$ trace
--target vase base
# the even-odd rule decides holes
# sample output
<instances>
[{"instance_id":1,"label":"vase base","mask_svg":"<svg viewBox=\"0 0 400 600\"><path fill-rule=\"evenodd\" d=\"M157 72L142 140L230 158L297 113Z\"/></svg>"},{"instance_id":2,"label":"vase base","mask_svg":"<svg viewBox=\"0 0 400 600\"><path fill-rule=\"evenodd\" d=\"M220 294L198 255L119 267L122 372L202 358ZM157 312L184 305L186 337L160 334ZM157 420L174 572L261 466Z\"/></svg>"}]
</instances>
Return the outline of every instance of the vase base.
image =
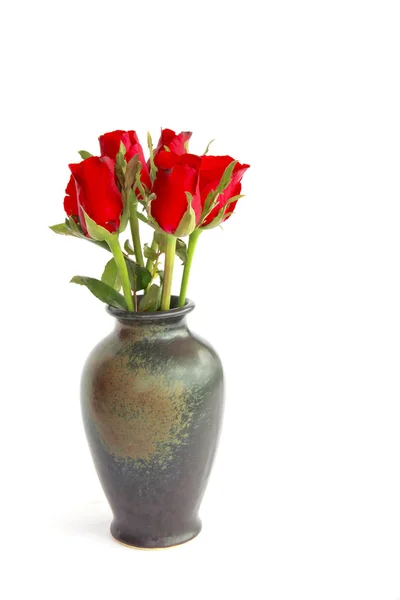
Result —
<instances>
[{"instance_id":1,"label":"vase base","mask_svg":"<svg viewBox=\"0 0 400 600\"><path fill-rule=\"evenodd\" d=\"M197 537L201 530L201 523L199 522L197 529L186 537L182 536L163 538L159 539L156 543L152 542L148 545L142 544L129 536L124 536L119 529L115 525L113 521L110 528L110 532L115 541L116 541L122 545L137 550L153 551L164 550L182 545L191 541Z\"/></svg>"}]
</instances>

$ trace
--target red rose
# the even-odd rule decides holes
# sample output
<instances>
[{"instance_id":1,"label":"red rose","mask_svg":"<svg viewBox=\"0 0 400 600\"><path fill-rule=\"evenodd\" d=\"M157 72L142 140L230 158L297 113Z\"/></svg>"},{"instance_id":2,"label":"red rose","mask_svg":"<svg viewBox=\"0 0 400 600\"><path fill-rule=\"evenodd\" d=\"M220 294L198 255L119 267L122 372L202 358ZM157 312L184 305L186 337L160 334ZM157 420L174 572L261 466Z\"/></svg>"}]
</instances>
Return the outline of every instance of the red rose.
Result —
<instances>
[{"instance_id":1,"label":"red rose","mask_svg":"<svg viewBox=\"0 0 400 600\"><path fill-rule=\"evenodd\" d=\"M155 156L155 164L158 169L152 190L156 197L151 203L151 215L166 233L174 234L188 209L188 201L186 191L193 195L192 206L195 217L195 222L197 226L201 213L201 204L198 185L198 175L201 163L201 158L191 154L185 154L179 155L173 152L161 151Z\"/></svg>"},{"instance_id":2,"label":"red rose","mask_svg":"<svg viewBox=\"0 0 400 600\"><path fill-rule=\"evenodd\" d=\"M234 159L229 156L202 156L202 161L200 171L199 183L202 207L204 207L205 202L210 191L216 189L220 181L225 170ZM231 181L225 190L218 196L216 205L209 215L202 221L201 226L209 225L217 216L220 211L232 197L239 195L241 191L241 178L250 165L237 163L234 168ZM236 200L227 206L222 221L226 220L232 213L236 205Z\"/></svg>"},{"instance_id":3,"label":"red rose","mask_svg":"<svg viewBox=\"0 0 400 600\"><path fill-rule=\"evenodd\" d=\"M179 155L187 152L185 147L185 143L191 138L192 134L191 132L181 132L180 134L176 134L173 130L167 129L162 129L160 138L157 146L155 150L155 154L165 149L165 145L170 151Z\"/></svg>"},{"instance_id":4,"label":"red rose","mask_svg":"<svg viewBox=\"0 0 400 600\"><path fill-rule=\"evenodd\" d=\"M70 193L69 200L64 202L67 214L77 207L79 219L83 231L87 234L87 229L83 211L97 224L103 227L112 233L118 230L121 213L123 209L121 194L115 182L114 167L115 161L108 157L91 157L78 164L69 164L76 187L76 206L74 203L71 180L66 191Z\"/></svg>"},{"instance_id":5,"label":"red rose","mask_svg":"<svg viewBox=\"0 0 400 600\"><path fill-rule=\"evenodd\" d=\"M142 147L135 131L128 131L116 130L116 131L105 134L99 137L101 156L107 156L114 160L119 151L121 142L123 143L126 149L125 159L127 163L131 158L137 154L142 165L141 178L142 182L149 190L151 186L149 170L144 155Z\"/></svg>"}]
</instances>

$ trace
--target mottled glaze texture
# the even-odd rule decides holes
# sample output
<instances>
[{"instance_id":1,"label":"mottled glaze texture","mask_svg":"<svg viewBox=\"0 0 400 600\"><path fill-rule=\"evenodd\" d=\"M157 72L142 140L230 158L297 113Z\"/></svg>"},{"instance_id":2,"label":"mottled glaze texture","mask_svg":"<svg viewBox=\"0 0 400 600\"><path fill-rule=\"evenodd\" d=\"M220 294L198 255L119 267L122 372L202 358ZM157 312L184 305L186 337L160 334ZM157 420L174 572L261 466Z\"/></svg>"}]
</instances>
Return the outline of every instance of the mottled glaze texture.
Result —
<instances>
[{"instance_id":1,"label":"mottled glaze texture","mask_svg":"<svg viewBox=\"0 0 400 600\"><path fill-rule=\"evenodd\" d=\"M117 539L129 545L147 548L161 548L182 543L196 536L201 528L198 511L208 480L218 440L223 406L223 379L222 366L217 354L207 342L189 332L185 316L195 307L189 300L185 307L157 313L126 313L109 307L107 311L117 319L114 331L95 348L87 360L82 377L81 397L84 426L97 472L114 515L110 533Z\"/></svg>"}]
</instances>

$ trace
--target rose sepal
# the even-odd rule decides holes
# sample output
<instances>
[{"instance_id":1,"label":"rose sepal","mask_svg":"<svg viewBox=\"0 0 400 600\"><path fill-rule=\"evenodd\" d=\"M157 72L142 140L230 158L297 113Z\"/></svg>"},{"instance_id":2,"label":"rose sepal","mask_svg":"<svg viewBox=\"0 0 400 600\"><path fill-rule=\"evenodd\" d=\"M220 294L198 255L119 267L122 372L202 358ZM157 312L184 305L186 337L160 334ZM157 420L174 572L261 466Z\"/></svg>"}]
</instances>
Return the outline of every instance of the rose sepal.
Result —
<instances>
[{"instance_id":1,"label":"rose sepal","mask_svg":"<svg viewBox=\"0 0 400 600\"><path fill-rule=\"evenodd\" d=\"M205 230L212 229L221 225L224 220L226 215L226 211L230 204L237 201L245 195L240 194L235 196L234 196L227 201L225 205L221 208L217 215L212 222L206 225L202 225L201 228Z\"/></svg>"},{"instance_id":2,"label":"rose sepal","mask_svg":"<svg viewBox=\"0 0 400 600\"><path fill-rule=\"evenodd\" d=\"M118 238L118 233L112 233L103 227L97 224L94 220L90 218L88 214L82 209L84 217L87 230L90 237L96 241L106 241L107 243L112 239L116 237Z\"/></svg>"},{"instance_id":3,"label":"rose sepal","mask_svg":"<svg viewBox=\"0 0 400 600\"><path fill-rule=\"evenodd\" d=\"M224 192L227 187L228 187L232 180L234 168L238 164L238 160L234 160L227 166L216 189L209 192L206 199L201 216L200 222L203 223L206 218L210 214L217 204L218 198L219 195Z\"/></svg>"},{"instance_id":4,"label":"rose sepal","mask_svg":"<svg viewBox=\"0 0 400 600\"><path fill-rule=\"evenodd\" d=\"M177 228L173 234L175 238L189 236L193 232L196 227L196 213L192 207L193 195L189 192L185 192L187 199L188 205L187 209L182 218Z\"/></svg>"}]
</instances>

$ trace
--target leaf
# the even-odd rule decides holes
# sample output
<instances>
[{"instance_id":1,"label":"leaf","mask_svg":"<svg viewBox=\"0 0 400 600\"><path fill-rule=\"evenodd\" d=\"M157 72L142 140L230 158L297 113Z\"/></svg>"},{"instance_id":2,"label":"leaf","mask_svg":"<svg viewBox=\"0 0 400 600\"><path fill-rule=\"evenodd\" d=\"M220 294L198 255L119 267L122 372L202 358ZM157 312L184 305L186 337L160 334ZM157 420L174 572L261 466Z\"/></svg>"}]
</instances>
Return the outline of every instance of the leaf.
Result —
<instances>
[{"instance_id":1,"label":"leaf","mask_svg":"<svg viewBox=\"0 0 400 600\"><path fill-rule=\"evenodd\" d=\"M157 261L158 256L157 252L146 243L144 246L144 257L154 262L156 259Z\"/></svg>"},{"instance_id":2,"label":"leaf","mask_svg":"<svg viewBox=\"0 0 400 600\"><path fill-rule=\"evenodd\" d=\"M106 284L118 291L120 290L121 286L121 280L119 274L117 265L113 257L107 263L102 274L101 281Z\"/></svg>"},{"instance_id":3,"label":"leaf","mask_svg":"<svg viewBox=\"0 0 400 600\"><path fill-rule=\"evenodd\" d=\"M87 213L83 210L85 220L88 233L90 237L97 241L105 241L115 234L111 234L108 230L99 225L87 215Z\"/></svg>"},{"instance_id":4,"label":"leaf","mask_svg":"<svg viewBox=\"0 0 400 600\"><path fill-rule=\"evenodd\" d=\"M138 166L135 178L135 183L143 199L147 198L146 197L146 193L145 190L141 181L140 172L141 174L142 166L140 162L139 161Z\"/></svg>"},{"instance_id":5,"label":"leaf","mask_svg":"<svg viewBox=\"0 0 400 600\"><path fill-rule=\"evenodd\" d=\"M126 164L125 157L126 149L123 143L120 141L120 147L118 152L115 158L115 174L123 190L125 186L125 176Z\"/></svg>"},{"instance_id":6,"label":"leaf","mask_svg":"<svg viewBox=\"0 0 400 600\"><path fill-rule=\"evenodd\" d=\"M64 223L48 227L53 231L61 235L65 235L74 237L88 241L97 245L109 251L110 251L108 244L104 241L99 241L85 235L79 224L78 226L71 216L68 220L67 218Z\"/></svg>"},{"instance_id":7,"label":"leaf","mask_svg":"<svg viewBox=\"0 0 400 600\"><path fill-rule=\"evenodd\" d=\"M223 192L228 186L231 181L233 173L233 171L238 161L233 160L226 168L222 176L219 184L216 189L216 194L219 194Z\"/></svg>"},{"instance_id":8,"label":"leaf","mask_svg":"<svg viewBox=\"0 0 400 600\"><path fill-rule=\"evenodd\" d=\"M126 148L122 141L121 140L118 154L122 156L122 158L124 158L126 153Z\"/></svg>"},{"instance_id":9,"label":"leaf","mask_svg":"<svg viewBox=\"0 0 400 600\"><path fill-rule=\"evenodd\" d=\"M158 302L160 287L156 284L152 284L149 289L141 299L139 305L139 311L143 312L148 311L156 311L158 307Z\"/></svg>"},{"instance_id":10,"label":"leaf","mask_svg":"<svg viewBox=\"0 0 400 600\"><path fill-rule=\"evenodd\" d=\"M144 213L140 213L138 210L137 213L138 219L147 224L148 223L148 219L142 214Z\"/></svg>"},{"instance_id":11,"label":"leaf","mask_svg":"<svg viewBox=\"0 0 400 600\"><path fill-rule=\"evenodd\" d=\"M120 234L122 232L126 229L130 216L132 210L132 213L136 208L137 201L136 196L133 190L127 188L125 191L123 188L121 196L122 198L123 208L122 213L120 217L120 222L118 230Z\"/></svg>"},{"instance_id":12,"label":"leaf","mask_svg":"<svg viewBox=\"0 0 400 600\"><path fill-rule=\"evenodd\" d=\"M227 206L233 202L235 202L239 200L241 198L245 196L244 194L238 194L238 195L231 197L227 202L225 206Z\"/></svg>"},{"instance_id":13,"label":"leaf","mask_svg":"<svg viewBox=\"0 0 400 600\"><path fill-rule=\"evenodd\" d=\"M92 154L84 150L77 151L83 160L84 160L88 158L93 156Z\"/></svg>"},{"instance_id":14,"label":"leaf","mask_svg":"<svg viewBox=\"0 0 400 600\"><path fill-rule=\"evenodd\" d=\"M80 285L86 286L93 295L103 302L116 308L127 310L126 303L124 297L113 288L105 283L94 278L83 276L74 276L71 280L71 282Z\"/></svg>"},{"instance_id":15,"label":"leaf","mask_svg":"<svg viewBox=\"0 0 400 600\"><path fill-rule=\"evenodd\" d=\"M65 222L63 223L57 224L49 227L52 231L56 233L61 235L65 235L74 236L74 234Z\"/></svg>"},{"instance_id":16,"label":"leaf","mask_svg":"<svg viewBox=\"0 0 400 600\"><path fill-rule=\"evenodd\" d=\"M128 189L132 188L135 182L139 163L139 154L132 157L126 166L125 175L125 187Z\"/></svg>"},{"instance_id":17,"label":"leaf","mask_svg":"<svg viewBox=\"0 0 400 600\"><path fill-rule=\"evenodd\" d=\"M165 248L166 236L164 233L157 231L155 231L154 236L154 240L157 242L160 252L163 253L165 252Z\"/></svg>"},{"instance_id":18,"label":"leaf","mask_svg":"<svg viewBox=\"0 0 400 600\"><path fill-rule=\"evenodd\" d=\"M157 171L157 167L155 166L154 159L154 155L153 144L151 136L151 135L148 131L147 138L147 142L150 154L150 160L149 158L150 166L150 176L152 183L154 182L156 175Z\"/></svg>"},{"instance_id":19,"label":"leaf","mask_svg":"<svg viewBox=\"0 0 400 600\"><path fill-rule=\"evenodd\" d=\"M131 245L129 240L126 240L124 244L124 250L126 251L128 255L134 255L135 253L135 252Z\"/></svg>"},{"instance_id":20,"label":"leaf","mask_svg":"<svg viewBox=\"0 0 400 600\"><path fill-rule=\"evenodd\" d=\"M178 257L182 260L182 265L185 265L187 261L187 248L186 244L182 239L178 238L176 240L176 250L175 252Z\"/></svg>"},{"instance_id":21,"label":"leaf","mask_svg":"<svg viewBox=\"0 0 400 600\"><path fill-rule=\"evenodd\" d=\"M129 279L130 279L131 288L138 291L147 288L152 278L150 272L146 268L139 265L133 261L126 257L124 257L128 270Z\"/></svg>"},{"instance_id":22,"label":"leaf","mask_svg":"<svg viewBox=\"0 0 400 600\"><path fill-rule=\"evenodd\" d=\"M204 155L207 155L209 151L211 145L215 140L216 139L212 139L208 144L205 151L204 150Z\"/></svg>"},{"instance_id":23,"label":"leaf","mask_svg":"<svg viewBox=\"0 0 400 600\"><path fill-rule=\"evenodd\" d=\"M188 205L187 209L180 222L174 234L175 237L186 236L190 235L196 227L196 215L194 210L192 207L192 201L193 195L189 192L185 192L187 197Z\"/></svg>"},{"instance_id":24,"label":"leaf","mask_svg":"<svg viewBox=\"0 0 400 600\"><path fill-rule=\"evenodd\" d=\"M68 225L70 229L78 235L84 235L84 234L80 226L81 225L78 225L71 215L68 219L68 220L66 218L66 223L68 222Z\"/></svg>"},{"instance_id":25,"label":"leaf","mask_svg":"<svg viewBox=\"0 0 400 600\"><path fill-rule=\"evenodd\" d=\"M232 202L235 202L242 197L244 196L240 194L230 198L226 203L219 211L215 218L209 224L202 227L202 229L211 229L221 225L224 220L225 214L228 207Z\"/></svg>"}]
</instances>

